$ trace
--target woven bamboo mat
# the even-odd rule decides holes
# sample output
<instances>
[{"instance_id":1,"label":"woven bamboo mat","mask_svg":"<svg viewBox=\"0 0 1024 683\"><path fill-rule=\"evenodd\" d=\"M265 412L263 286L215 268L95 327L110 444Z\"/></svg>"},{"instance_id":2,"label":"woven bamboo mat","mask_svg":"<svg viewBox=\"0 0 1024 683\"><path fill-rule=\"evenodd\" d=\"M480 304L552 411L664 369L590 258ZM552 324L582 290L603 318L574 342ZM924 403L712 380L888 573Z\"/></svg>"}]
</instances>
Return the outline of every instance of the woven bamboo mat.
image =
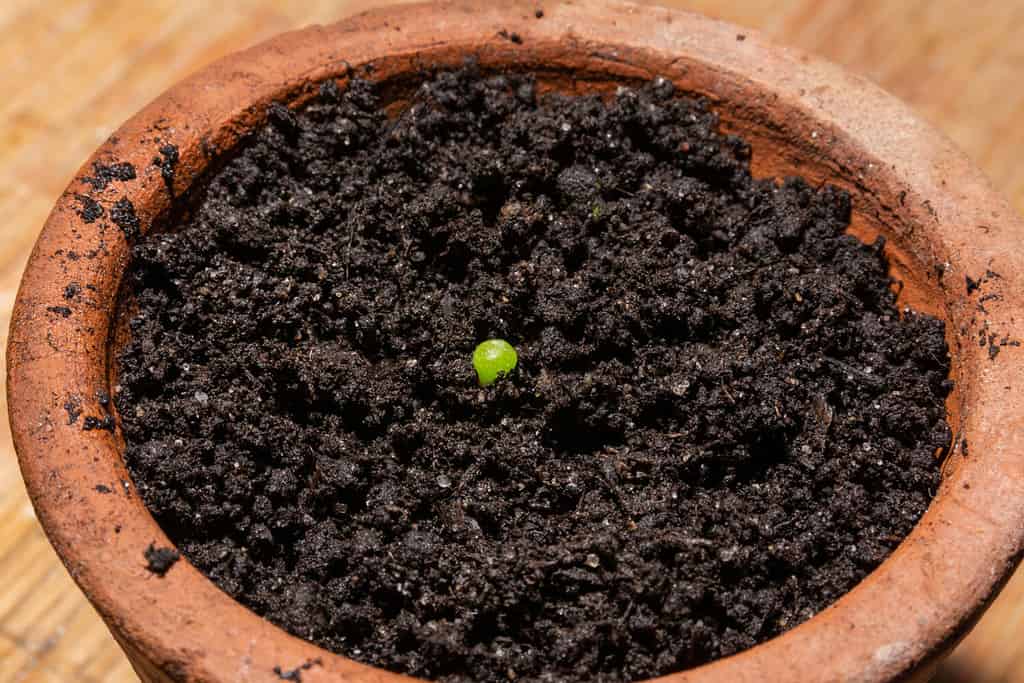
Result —
<instances>
[{"instance_id":1,"label":"woven bamboo mat","mask_svg":"<svg viewBox=\"0 0 1024 683\"><path fill-rule=\"evenodd\" d=\"M36 235L55 198L84 159L122 121L179 78L218 57L289 28L338 18L374 4L393 4L402 0L236 0L227 4L197 0L0 0L0 340L4 345L18 279ZM663 4L685 7L761 30L779 40L819 54L875 79L949 134L990 174L996 185L1024 210L1024 165L1018 161L1024 148L1024 88L1019 87L1024 70L1024 4L1015 0L825 0L664 0ZM6 419L0 420L0 682L114 682L137 680L128 664L58 562L36 523L18 474ZM941 680L982 682L1024 681L1024 576L1021 572L942 671ZM538 8L555 3L537 0Z\"/></svg>"}]
</instances>

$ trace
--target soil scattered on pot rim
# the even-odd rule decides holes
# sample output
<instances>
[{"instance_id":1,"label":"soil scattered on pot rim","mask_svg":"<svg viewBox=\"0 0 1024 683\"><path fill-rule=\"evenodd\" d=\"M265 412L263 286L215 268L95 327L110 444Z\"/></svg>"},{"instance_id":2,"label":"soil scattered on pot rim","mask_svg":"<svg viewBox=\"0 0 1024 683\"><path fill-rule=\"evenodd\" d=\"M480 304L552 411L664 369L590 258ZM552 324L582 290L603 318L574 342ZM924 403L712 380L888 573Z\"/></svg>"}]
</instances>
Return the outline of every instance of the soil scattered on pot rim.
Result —
<instances>
[{"instance_id":1,"label":"soil scattered on pot rim","mask_svg":"<svg viewBox=\"0 0 1024 683\"><path fill-rule=\"evenodd\" d=\"M302 672L306 671L316 666L322 665L320 658L307 661L295 668L286 670L279 666L275 666L273 670L280 680L291 681L295 683L302 683Z\"/></svg>"},{"instance_id":2,"label":"soil scattered on pot rim","mask_svg":"<svg viewBox=\"0 0 1024 683\"><path fill-rule=\"evenodd\" d=\"M131 280L139 305L121 367L119 405L128 444L127 459L141 495L180 550L229 594L291 632L361 661L423 677L451 680L633 680L691 667L752 646L799 624L845 593L884 559L919 519L939 482L938 454L950 441L942 405L950 387L943 323L911 312L899 318L880 248L846 235L850 198L836 188L750 178L748 145L721 132L707 102L682 97L663 79L601 98L538 97L530 76L482 76L471 67L428 77L399 118L388 121L370 83L355 80L343 95L332 82L300 113L275 104L268 122L208 184L193 215L178 232L149 237L136 245ZM507 339L520 355L513 375L483 389L477 385L470 354L486 338Z\"/></svg>"},{"instance_id":3,"label":"soil scattered on pot rim","mask_svg":"<svg viewBox=\"0 0 1024 683\"><path fill-rule=\"evenodd\" d=\"M163 577L180 558L180 553L172 548L157 548L152 542L144 552L143 555L147 563L147 569L158 576Z\"/></svg>"}]
</instances>

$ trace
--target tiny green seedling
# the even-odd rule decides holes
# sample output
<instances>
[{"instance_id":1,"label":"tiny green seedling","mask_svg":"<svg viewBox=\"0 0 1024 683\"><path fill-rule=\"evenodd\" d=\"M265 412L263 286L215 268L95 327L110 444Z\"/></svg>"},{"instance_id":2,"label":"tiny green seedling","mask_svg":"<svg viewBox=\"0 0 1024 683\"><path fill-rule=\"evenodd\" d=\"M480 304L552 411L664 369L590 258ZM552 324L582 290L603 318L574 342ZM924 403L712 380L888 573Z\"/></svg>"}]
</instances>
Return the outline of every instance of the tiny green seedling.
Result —
<instances>
[{"instance_id":1,"label":"tiny green seedling","mask_svg":"<svg viewBox=\"0 0 1024 683\"><path fill-rule=\"evenodd\" d=\"M509 374L517 365L518 357L516 350L507 341L499 339L490 339L478 345L473 354L472 361L478 376L479 384L484 387L492 385L499 377Z\"/></svg>"}]
</instances>

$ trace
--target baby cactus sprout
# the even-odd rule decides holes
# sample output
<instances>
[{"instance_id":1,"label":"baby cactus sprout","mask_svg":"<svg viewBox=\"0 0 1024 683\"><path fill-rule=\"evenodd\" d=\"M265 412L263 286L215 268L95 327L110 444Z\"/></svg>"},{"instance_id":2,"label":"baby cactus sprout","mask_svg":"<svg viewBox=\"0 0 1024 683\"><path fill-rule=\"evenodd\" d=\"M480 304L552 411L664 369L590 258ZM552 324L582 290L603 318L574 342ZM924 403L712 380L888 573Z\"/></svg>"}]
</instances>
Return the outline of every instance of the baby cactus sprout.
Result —
<instances>
[{"instance_id":1,"label":"baby cactus sprout","mask_svg":"<svg viewBox=\"0 0 1024 683\"><path fill-rule=\"evenodd\" d=\"M500 377L508 374L516 367L518 358L517 352L507 341L499 339L490 339L479 344L474 351L472 361L478 376L479 384L484 387L491 385Z\"/></svg>"}]
</instances>

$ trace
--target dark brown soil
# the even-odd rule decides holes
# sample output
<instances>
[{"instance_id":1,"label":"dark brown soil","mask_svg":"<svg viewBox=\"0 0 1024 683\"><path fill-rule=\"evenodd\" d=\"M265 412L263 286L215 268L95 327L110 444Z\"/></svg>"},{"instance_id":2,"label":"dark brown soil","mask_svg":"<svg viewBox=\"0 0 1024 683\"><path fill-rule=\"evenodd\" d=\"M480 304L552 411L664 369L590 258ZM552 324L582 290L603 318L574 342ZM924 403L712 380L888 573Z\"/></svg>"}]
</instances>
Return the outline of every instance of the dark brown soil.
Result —
<instances>
[{"instance_id":1,"label":"dark brown soil","mask_svg":"<svg viewBox=\"0 0 1024 683\"><path fill-rule=\"evenodd\" d=\"M753 646L802 622L846 592L885 558L922 515L939 480L937 453L950 441L942 405L950 387L943 323L911 312L898 316L880 248L845 235L851 199L836 188L750 178L745 142L719 133L708 103L678 96L663 79L601 99L550 97L538 102L529 76L482 77L469 68L429 77L397 121L384 117L370 83L356 80L344 95L326 83L318 100L298 114L275 104L266 126L214 177L185 226L136 245L132 281L139 307L122 361L120 409L129 446L126 455L142 497L183 553L231 595L292 632L355 659L424 677L450 680L626 681L683 669ZM476 344L494 336L516 346L521 361L512 376L481 390L469 360Z\"/></svg>"}]
</instances>

